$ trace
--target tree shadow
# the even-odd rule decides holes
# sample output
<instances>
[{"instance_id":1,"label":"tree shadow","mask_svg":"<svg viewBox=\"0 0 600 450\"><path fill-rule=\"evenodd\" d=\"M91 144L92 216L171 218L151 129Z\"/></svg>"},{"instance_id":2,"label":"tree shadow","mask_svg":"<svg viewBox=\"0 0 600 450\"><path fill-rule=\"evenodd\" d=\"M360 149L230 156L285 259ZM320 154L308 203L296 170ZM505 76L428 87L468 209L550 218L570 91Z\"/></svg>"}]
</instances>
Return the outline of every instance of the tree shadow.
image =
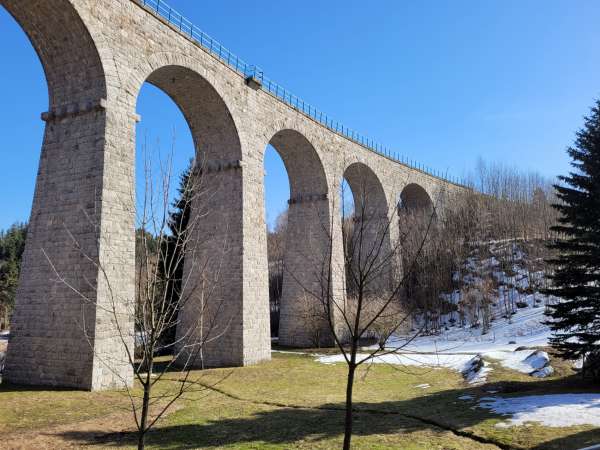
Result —
<instances>
[{"instance_id":1,"label":"tree shadow","mask_svg":"<svg viewBox=\"0 0 600 450\"><path fill-rule=\"evenodd\" d=\"M359 436L386 435L426 430L431 432L450 431L463 438L468 438L481 443L492 443L502 449L576 449L600 440L600 429L584 431L578 430L569 435L552 439L540 434L531 440L529 435L532 431L526 427L517 427L498 429L493 427L494 422L483 427L475 428L487 419L503 419L487 410L477 408L477 399L491 395L512 396L535 395L566 392L590 392L594 391L594 386L578 378L568 380L560 379L529 382L490 383L482 386L436 392L411 399L376 403L360 402L355 404L356 412L354 435ZM275 407L256 402L256 411L241 417L211 419L198 423L186 423L156 428L148 437L148 443L161 447L183 449L203 447L209 448L248 443L263 443L284 447L298 441L311 442L341 438L343 430L343 403L324 404L315 408L287 407ZM135 443L134 433L103 434L101 430L81 432L75 431L63 433L63 437L80 444L95 444L109 447ZM240 416L243 410L240 406Z\"/></svg>"},{"instance_id":2,"label":"tree shadow","mask_svg":"<svg viewBox=\"0 0 600 450\"><path fill-rule=\"evenodd\" d=\"M333 406L341 408L341 405L323 405L322 409L277 408L256 412L248 417L211 420L201 424L190 423L176 426L159 427L148 435L148 444L166 448L186 449L199 448L218 448L255 442L284 447L299 441L315 443L333 438L341 438L343 430L344 414L341 409L329 409ZM423 425L419 421L396 415L381 415L374 421L372 413L357 413L355 419L354 436L363 436L386 434L406 433L423 429ZM113 447L136 443L135 433L103 434L99 431L74 432L64 432L62 436L80 445L91 444Z\"/></svg>"},{"instance_id":3,"label":"tree shadow","mask_svg":"<svg viewBox=\"0 0 600 450\"><path fill-rule=\"evenodd\" d=\"M574 450L578 449L582 450L595 445L600 445L600 432L597 428L592 430L587 430L551 440L534 447L530 450Z\"/></svg>"},{"instance_id":4,"label":"tree shadow","mask_svg":"<svg viewBox=\"0 0 600 450\"><path fill-rule=\"evenodd\" d=\"M29 392L89 392L84 389L79 389L67 387L41 386L37 385L19 384L11 383L7 381L2 381L0 376L0 393Z\"/></svg>"}]
</instances>

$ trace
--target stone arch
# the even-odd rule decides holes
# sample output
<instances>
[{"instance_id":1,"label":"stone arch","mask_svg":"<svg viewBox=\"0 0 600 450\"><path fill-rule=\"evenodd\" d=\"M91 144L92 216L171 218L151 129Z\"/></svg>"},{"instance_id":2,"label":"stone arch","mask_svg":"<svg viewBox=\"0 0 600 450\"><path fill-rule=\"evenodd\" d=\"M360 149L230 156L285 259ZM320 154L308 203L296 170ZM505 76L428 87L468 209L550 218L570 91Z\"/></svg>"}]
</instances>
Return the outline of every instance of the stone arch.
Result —
<instances>
[{"instance_id":1,"label":"stone arch","mask_svg":"<svg viewBox=\"0 0 600 450\"><path fill-rule=\"evenodd\" d=\"M208 80L205 76L201 75L200 65L193 60L180 54L160 53L152 56L140 67L135 70L136 76L131 81L131 88L124 90L129 93L135 93L129 101L135 106L141 86L145 81L166 93L180 109L190 128L195 144L198 164L210 163L216 166L237 163L242 159L242 153L238 130L224 96L217 89L217 84Z\"/></svg>"},{"instance_id":2,"label":"stone arch","mask_svg":"<svg viewBox=\"0 0 600 450\"><path fill-rule=\"evenodd\" d=\"M70 113L98 106L99 99L105 99L107 95L104 67L95 42L72 2L65 0L49 0L42 2L34 0L2 0L0 4L6 9L19 24L28 37L40 59L45 73L48 89L50 111L61 108Z\"/></svg>"},{"instance_id":3,"label":"stone arch","mask_svg":"<svg viewBox=\"0 0 600 450\"><path fill-rule=\"evenodd\" d=\"M392 259L392 252L388 201L381 181L375 172L367 165L361 162L355 162L346 167L343 176L350 188L354 201L354 209L352 219L352 228L348 230L349 223L343 223L344 231L344 244L347 252L355 252L351 258L346 257L346 265L350 260L353 267L346 266L347 275L347 282L346 287L350 298L353 294L355 277L348 271L355 270L354 274L358 273L359 268L362 272L368 267L377 267L376 271L371 275L365 290L372 293L377 294L390 289L392 269L388 264L377 264L377 261L388 261Z\"/></svg>"},{"instance_id":4,"label":"stone arch","mask_svg":"<svg viewBox=\"0 0 600 450\"><path fill-rule=\"evenodd\" d=\"M345 169L343 177L345 178L349 185L354 199L355 209L365 208L364 215L365 217L377 216L381 218L387 217L389 210L388 204L384 189L380 179L370 167L361 162L354 162Z\"/></svg>"},{"instance_id":5,"label":"stone arch","mask_svg":"<svg viewBox=\"0 0 600 450\"><path fill-rule=\"evenodd\" d=\"M412 212L421 211L430 214L435 211L435 207L431 198L427 191L420 185L416 183L410 183L404 187L400 195L400 202L399 209Z\"/></svg>"},{"instance_id":6,"label":"stone arch","mask_svg":"<svg viewBox=\"0 0 600 450\"><path fill-rule=\"evenodd\" d=\"M156 53L135 70L129 86L125 91L128 103L134 106L143 83L148 82L168 95L181 111L190 129L194 143L196 156L194 172L194 198L191 206L190 221L195 224L190 236L193 256L184 259L184 287L191 290L184 294L188 299L179 314L175 351L181 358L180 363L200 367L245 365L268 358L268 330L256 338L258 351L244 340L249 326L248 313L255 313L244 303L248 297L243 284L247 269L244 265L244 181L242 166L242 149L237 127L223 95L218 91L217 83L206 78L200 64L193 59L177 53ZM197 342L205 341L202 354L197 353ZM211 323L210 331L199 327L199 323ZM268 324L268 304L263 320ZM254 323L262 331L261 323ZM205 306L203 298L209 298Z\"/></svg>"},{"instance_id":7,"label":"stone arch","mask_svg":"<svg viewBox=\"0 0 600 450\"><path fill-rule=\"evenodd\" d=\"M288 128L283 128L271 137L269 144L274 147L282 159L287 172L290 185L290 194L283 261L283 286L280 307L279 338L280 345L296 347L310 347L330 345L331 338L325 318L323 304L314 296L314 292L318 292L321 281L315 272L326 256L328 249L327 233L330 227L330 211L328 183L322 161L314 145L301 132Z\"/></svg>"},{"instance_id":8,"label":"stone arch","mask_svg":"<svg viewBox=\"0 0 600 450\"><path fill-rule=\"evenodd\" d=\"M283 160L290 182L290 199L292 202L296 200L302 201L302 196L322 196L326 197L328 194L328 185L324 168L320 157L312 144L304 135L297 131L292 129L284 129L274 134L269 142L277 151Z\"/></svg>"}]
</instances>

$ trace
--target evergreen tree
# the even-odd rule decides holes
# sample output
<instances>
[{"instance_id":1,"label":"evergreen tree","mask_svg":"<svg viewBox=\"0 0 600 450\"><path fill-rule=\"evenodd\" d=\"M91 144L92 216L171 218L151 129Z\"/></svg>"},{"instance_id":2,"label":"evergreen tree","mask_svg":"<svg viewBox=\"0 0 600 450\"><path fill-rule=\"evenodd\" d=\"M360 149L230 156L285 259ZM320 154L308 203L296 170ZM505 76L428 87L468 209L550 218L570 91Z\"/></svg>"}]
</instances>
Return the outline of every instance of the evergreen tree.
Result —
<instances>
[{"instance_id":1,"label":"evergreen tree","mask_svg":"<svg viewBox=\"0 0 600 450\"><path fill-rule=\"evenodd\" d=\"M561 301L549 306L548 314L551 319L548 323L553 331L550 343L566 359L576 359L583 358L585 368L594 376L600 375L600 366L597 359L600 354L600 101L597 101L589 116L585 118L584 127L577 133L574 146L568 149L568 153L572 159L571 165L575 169L567 176L558 177L564 183L555 186L560 203L554 205L560 214L558 224L552 228L560 236L549 247L559 255L549 261L556 269L551 277L553 286L545 292L561 298Z\"/></svg>"},{"instance_id":2,"label":"evergreen tree","mask_svg":"<svg viewBox=\"0 0 600 450\"><path fill-rule=\"evenodd\" d=\"M27 228L25 224L15 224L9 228L6 232L0 232L0 329L4 327L8 326L8 320L13 308L20 272L22 255L24 250Z\"/></svg>"},{"instance_id":3,"label":"evergreen tree","mask_svg":"<svg viewBox=\"0 0 600 450\"><path fill-rule=\"evenodd\" d=\"M193 195L193 167L194 163L192 159L189 165L185 171L180 175L180 182L178 190L178 196L173 203L169 219L169 229L172 235L165 239L165 244L166 248L161 252L161 262L159 267L163 269L167 266L175 268L168 273L174 274L171 279L165 280L165 286L169 300L171 305L177 305L181 294L184 265L184 257L185 251L184 244L186 240L185 234L189 223L191 206ZM166 334L164 345L168 345L175 341L175 327L170 332Z\"/></svg>"}]
</instances>

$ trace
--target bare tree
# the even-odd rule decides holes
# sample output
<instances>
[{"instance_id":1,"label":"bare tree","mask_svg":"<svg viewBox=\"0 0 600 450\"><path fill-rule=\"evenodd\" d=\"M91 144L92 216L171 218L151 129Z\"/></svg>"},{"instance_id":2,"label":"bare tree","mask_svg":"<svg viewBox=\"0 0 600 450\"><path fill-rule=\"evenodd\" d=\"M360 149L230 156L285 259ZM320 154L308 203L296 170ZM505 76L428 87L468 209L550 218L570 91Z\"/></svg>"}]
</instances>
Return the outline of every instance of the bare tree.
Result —
<instances>
[{"instance_id":1,"label":"bare tree","mask_svg":"<svg viewBox=\"0 0 600 450\"><path fill-rule=\"evenodd\" d=\"M217 313L220 308L220 301L214 298L215 287L218 282L218 272L211 267L224 255L214 255L214 248L226 247L225 243L211 242L197 231L204 218L210 212L206 206L215 189L205 185L202 165L198 163L183 185L185 208L194 208L189 215L181 215L175 223L170 214L170 194L173 177L171 155L157 164L152 164L149 157L145 157L144 190L138 204L136 231L136 282L134 298L129 298L113 285L109 269L84 253L73 236L73 244L99 271L109 296L101 302L83 292L55 269L56 278L77 293L81 299L106 315L114 326L114 339L126 353L126 362L134 376L134 384L130 384L127 376L104 354L95 353L105 367L121 380L137 429L138 449L144 449L147 434L174 404L187 393L209 390L200 380L202 374L193 370L203 358L203 349L208 343L220 338L227 328L222 326L216 331ZM189 306L195 315L192 323L186 322L186 327L173 339L171 331L180 324L180 311ZM211 260L204 257L208 246L211 250ZM158 361L159 355L170 355ZM53 268L52 259L45 255ZM184 261L186 270L182 272Z\"/></svg>"},{"instance_id":2,"label":"bare tree","mask_svg":"<svg viewBox=\"0 0 600 450\"><path fill-rule=\"evenodd\" d=\"M317 291L300 279L295 279L302 287L310 299L318 305L316 319L327 324L327 329L344 358L348 368L346 386L344 449L350 449L353 430L353 391L357 368L364 364L372 363L375 358L395 353L410 343L419 333L400 339L395 336L408 331L411 312L403 301L403 295L407 281L414 270L414 260L402 266L403 243L408 242L410 233L419 233L421 244L415 253L418 258L435 222L435 208L428 213L422 230L403 230L397 234L391 231L398 226L398 206L383 210L370 191L366 178L358 180L358 186L354 187L354 208L350 213L342 202L342 222L335 215L337 210L334 205L332 215L322 222L329 224L321 228L328 246L319 258L309 260L315 264L314 276L319 280ZM343 248L341 262L336 255L336 241L341 238ZM335 280L345 275L346 285L337 290ZM376 340L377 345L364 348L359 352L364 342Z\"/></svg>"}]
</instances>

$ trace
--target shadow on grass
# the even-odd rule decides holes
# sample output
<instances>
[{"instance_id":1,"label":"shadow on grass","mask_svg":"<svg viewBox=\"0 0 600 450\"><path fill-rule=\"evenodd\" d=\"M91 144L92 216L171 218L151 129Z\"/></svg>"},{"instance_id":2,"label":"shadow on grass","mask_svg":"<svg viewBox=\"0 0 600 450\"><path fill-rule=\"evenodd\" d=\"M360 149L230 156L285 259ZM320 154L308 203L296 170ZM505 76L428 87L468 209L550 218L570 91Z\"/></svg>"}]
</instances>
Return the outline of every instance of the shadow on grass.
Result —
<instances>
[{"instance_id":1,"label":"shadow on grass","mask_svg":"<svg viewBox=\"0 0 600 450\"><path fill-rule=\"evenodd\" d=\"M528 427L501 429L493 428L493 422L483 427L473 428L487 420L499 417L486 410L475 408L477 402L460 400L460 396L470 395L476 398L490 395L488 391L498 391L493 395L512 396L533 395L570 392L593 392L595 387L577 377L567 379L547 380L528 382L491 383L483 386L443 391L406 400L374 403L355 403L356 417L354 435L361 436L400 434L423 430L435 433L445 430L480 443L491 443L503 449L524 449L541 450L576 449L600 441L600 430L578 431L564 437L565 430L554 436L546 434L548 430L544 428L532 437ZM330 439L341 439L343 428L343 405L339 403L322 405L316 408L280 407L255 401L255 410L249 414L244 412L248 403L240 403L240 417L214 419L198 423L184 423L180 425L159 427L148 436L148 443L163 448L207 448L250 443L262 443L284 447L297 441L314 442ZM107 446L117 446L135 443L134 433L104 434L99 430L86 432L67 432L62 436L79 444L97 444Z\"/></svg>"},{"instance_id":2,"label":"shadow on grass","mask_svg":"<svg viewBox=\"0 0 600 450\"><path fill-rule=\"evenodd\" d=\"M298 441L315 442L340 437L343 429L343 410L324 409L277 408L256 412L246 417L230 418L213 420L200 424L191 423L174 426L160 427L148 435L148 444L164 448L188 449L220 447L239 444L262 443L283 447ZM373 415L368 413L357 413L354 434L360 436L411 432L423 429L422 424L414 420L395 415L380 416L373 421ZM98 431L63 433L64 437L81 445L90 444L116 447L135 443L136 439L134 433L104 434ZM323 405L327 408L335 405Z\"/></svg>"},{"instance_id":3,"label":"shadow on grass","mask_svg":"<svg viewBox=\"0 0 600 450\"><path fill-rule=\"evenodd\" d=\"M597 429L591 430L583 431L566 436L554 439L543 443L537 446L531 448L531 450L575 450L579 449L583 450L585 448L600 444L600 431Z\"/></svg>"},{"instance_id":4,"label":"shadow on grass","mask_svg":"<svg viewBox=\"0 0 600 450\"><path fill-rule=\"evenodd\" d=\"M2 381L0 384L0 393L27 392L88 392L83 389L78 389L65 387L43 386L22 384L18 384L10 383L6 381ZM1 375L0 378L1 381Z\"/></svg>"}]
</instances>

